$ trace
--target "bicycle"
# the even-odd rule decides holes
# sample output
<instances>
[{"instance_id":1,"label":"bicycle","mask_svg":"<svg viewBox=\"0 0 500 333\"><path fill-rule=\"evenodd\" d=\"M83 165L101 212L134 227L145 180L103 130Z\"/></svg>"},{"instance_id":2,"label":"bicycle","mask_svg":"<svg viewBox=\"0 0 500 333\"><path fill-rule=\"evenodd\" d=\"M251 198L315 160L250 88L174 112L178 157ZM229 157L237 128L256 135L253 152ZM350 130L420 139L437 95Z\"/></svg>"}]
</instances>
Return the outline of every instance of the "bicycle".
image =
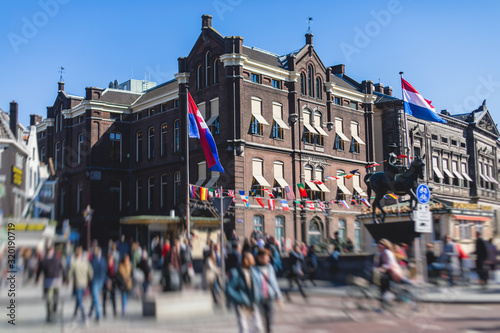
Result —
<instances>
[{"instance_id":1,"label":"bicycle","mask_svg":"<svg viewBox=\"0 0 500 333\"><path fill-rule=\"evenodd\" d=\"M346 280L349 286L346 294L342 297L341 302L342 310L348 318L354 321L365 321L369 320L383 310L387 311L397 318L403 318L408 317L410 313L419 311L418 299L412 289L417 288L410 284L406 284L391 282L390 287L393 297L382 300L379 288L375 283L372 283L367 279L357 276L349 276Z\"/></svg>"}]
</instances>

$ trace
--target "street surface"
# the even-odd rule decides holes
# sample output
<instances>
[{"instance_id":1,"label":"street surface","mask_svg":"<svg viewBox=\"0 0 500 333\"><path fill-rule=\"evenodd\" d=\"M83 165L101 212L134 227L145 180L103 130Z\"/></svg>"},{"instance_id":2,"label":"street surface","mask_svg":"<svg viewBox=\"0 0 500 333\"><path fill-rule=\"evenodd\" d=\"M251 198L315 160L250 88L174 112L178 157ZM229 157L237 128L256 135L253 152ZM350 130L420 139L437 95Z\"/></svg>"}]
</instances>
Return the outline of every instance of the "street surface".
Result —
<instances>
[{"instance_id":1,"label":"street surface","mask_svg":"<svg viewBox=\"0 0 500 333\"><path fill-rule=\"evenodd\" d=\"M282 309L276 309L274 332L306 332L310 333L351 332L409 333L414 332L500 332L500 304L460 304L422 303L420 312L403 319L399 319L386 312L379 313L373 312L365 322L351 322L341 310L341 298L337 295L313 293L313 288L307 288L311 295L306 302L298 293L292 292L290 300L286 301ZM31 285L19 288L19 293L16 297L16 326L7 324L6 309L8 302L5 286L0 291L0 307L5 312L0 323L0 332L62 332L66 333L107 332L125 333L130 332L180 332L201 332L214 333L237 332L236 316L233 311L224 312L218 308L213 316L201 318L182 319L166 322L143 318L141 314L141 302L135 298L129 298L127 318L106 318L98 324L91 320L86 327L78 321L72 321L74 302L69 288L64 287L62 291L63 306L61 307L63 322L59 318L56 324L45 324L45 305L41 297L41 287ZM88 296L85 302L87 312L91 304ZM118 298L118 306L122 305Z\"/></svg>"}]
</instances>

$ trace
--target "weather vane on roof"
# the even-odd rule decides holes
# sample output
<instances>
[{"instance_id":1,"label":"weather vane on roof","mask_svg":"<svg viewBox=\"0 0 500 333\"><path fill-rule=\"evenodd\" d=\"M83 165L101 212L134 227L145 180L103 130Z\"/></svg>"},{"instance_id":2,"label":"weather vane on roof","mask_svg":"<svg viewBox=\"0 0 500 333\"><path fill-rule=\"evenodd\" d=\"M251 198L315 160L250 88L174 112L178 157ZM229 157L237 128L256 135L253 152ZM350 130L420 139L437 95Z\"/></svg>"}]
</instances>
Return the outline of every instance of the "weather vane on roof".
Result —
<instances>
[{"instance_id":1,"label":"weather vane on roof","mask_svg":"<svg viewBox=\"0 0 500 333\"><path fill-rule=\"evenodd\" d=\"M63 82L63 78L62 75L64 72L64 68L65 67L61 66L59 71L58 71L60 74L60 82Z\"/></svg>"},{"instance_id":2,"label":"weather vane on roof","mask_svg":"<svg viewBox=\"0 0 500 333\"><path fill-rule=\"evenodd\" d=\"M311 33L311 25L313 22L313 17L308 17L307 21L308 23L308 28L307 33Z\"/></svg>"}]
</instances>

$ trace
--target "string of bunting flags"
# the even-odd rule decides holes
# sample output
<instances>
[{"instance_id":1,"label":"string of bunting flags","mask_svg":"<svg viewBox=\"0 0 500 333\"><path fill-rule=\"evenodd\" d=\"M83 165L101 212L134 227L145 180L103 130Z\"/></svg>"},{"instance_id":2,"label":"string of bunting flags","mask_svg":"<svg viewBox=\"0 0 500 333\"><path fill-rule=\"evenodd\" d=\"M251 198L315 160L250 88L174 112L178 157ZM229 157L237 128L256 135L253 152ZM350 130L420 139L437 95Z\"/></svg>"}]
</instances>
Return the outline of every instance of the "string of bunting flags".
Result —
<instances>
[{"instance_id":1,"label":"string of bunting flags","mask_svg":"<svg viewBox=\"0 0 500 333\"><path fill-rule=\"evenodd\" d=\"M256 202L262 207L272 211L276 210L276 203L281 204L282 211L290 211L289 201L295 202L300 209L316 210L318 208L325 213L327 205L338 205L346 209L351 209L350 205L357 205L362 204L368 208L372 208L368 200L358 195L352 196L350 200L333 200L329 201L313 200L309 200L307 192L303 183L299 183L297 186L300 196L298 201L289 185L284 188L285 198L277 198L273 192L281 192L282 188L264 189L261 191L268 195L267 202L265 200L266 198L257 195L257 190L251 190L247 193L243 190L238 191L243 206L247 208L250 206L250 198L253 197ZM221 196L220 189L216 188L207 188L189 184L190 198L207 201L214 197L217 198ZM237 202L235 194L235 190L223 190L223 194L233 198L233 203ZM398 196L391 193L385 196L386 200L389 197L398 200ZM315 180L315 184L323 184L320 180ZM351 172L357 172L357 169Z\"/></svg>"}]
</instances>

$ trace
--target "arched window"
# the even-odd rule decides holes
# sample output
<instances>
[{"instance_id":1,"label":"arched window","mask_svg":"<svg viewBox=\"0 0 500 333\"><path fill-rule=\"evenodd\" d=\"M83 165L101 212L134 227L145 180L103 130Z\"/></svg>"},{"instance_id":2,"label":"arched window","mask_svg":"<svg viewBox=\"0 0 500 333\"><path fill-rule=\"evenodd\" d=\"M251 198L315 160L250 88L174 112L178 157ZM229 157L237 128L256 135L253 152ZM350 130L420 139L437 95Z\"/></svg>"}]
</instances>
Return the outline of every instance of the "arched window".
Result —
<instances>
[{"instance_id":1,"label":"arched window","mask_svg":"<svg viewBox=\"0 0 500 333\"><path fill-rule=\"evenodd\" d=\"M314 143L315 135L319 134L318 133L314 128L314 127L311 121L311 111L309 110L304 110L302 114L303 116L304 133L303 134L303 141L307 143L312 144Z\"/></svg>"},{"instance_id":2,"label":"arched window","mask_svg":"<svg viewBox=\"0 0 500 333\"><path fill-rule=\"evenodd\" d=\"M211 66L210 53L208 50L205 55L205 85L207 88L210 84L210 68Z\"/></svg>"},{"instance_id":3,"label":"arched window","mask_svg":"<svg viewBox=\"0 0 500 333\"><path fill-rule=\"evenodd\" d=\"M55 145L55 159L54 164L55 170L58 170L59 166L60 150L60 142L57 142Z\"/></svg>"},{"instance_id":4,"label":"arched window","mask_svg":"<svg viewBox=\"0 0 500 333\"><path fill-rule=\"evenodd\" d=\"M355 237L355 243L354 241L355 251L357 252L361 251L361 241L362 243L361 236L361 222L356 220L354 225Z\"/></svg>"},{"instance_id":5,"label":"arched window","mask_svg":"<svg viewBox=\"0 0 500 333\"><path fill-rule=\"evenodd\" d=\"M344 243L346 242L346 221L343 219L339 219L338 224L339 239Z\"/></svg>"},{"instance_id":6,"label":"arched window","mask_svg":"<svg viewBox=\"0 0 500 333\"><path fill-rule=\"evenodd\" d=\"M281 241L285 236L285 220L284 216L276 216L275 219L275 240L277 240L281 245Z\"/></svg>"},{"instance_id":7,"label":"arched window","mask_svg":"<svg viewBox=\"0 0 500 333\"><path fill-rule=\"evenodd\" d=\"M317 197L316 198L322 201L325 201L325 194L326 192L330 192L326 186L325 184L319 183L318 182L317 186L320 191L317 193ZM315 180L319 180L319 181L323 182L324 176L324 168L318 165L315 169Z\"/></svg>"},{"instance_id":8,"label":"arched window","mask_svg":"<svg viewBox=\"0 0 500 333\"><path fill-rule=\"evenodd\" d=\"M154 127L150 127L148 130L148 159L150 159L154 158Z\"/></svg>"},{"instance_id":9,"label":"arched window","mask_svg":"<svg viewBox=\"0 0 500 333\"><path fill-rule=\"evenodd\" d=\"M77 160L78 164L80 164L82 163L83 153L83 134L79 134L78 139L78 153Z\"/></svg>"},{"instance_id":10,"label":"arched window","mask_svg":"<svg viewBox=\"0 0 500 333\"><path fill-rule=\"evenodd\" d=\"M254 215L253 222L254 229L260 231L263 235L264 233L264 217L261 215Z\"/></svg>"},{"instance_id":11,"label":"arched window","mask_svg":"<svg viewBox=\"0 0 500 333\"><path fill-rule=\"evenodd\" d=\"M136 211L140 211L142 209L143 195L143 191L142 180L138 179L137 181L136 179Z\"/></svg>"},{"instance_id":12,"label":"arched window","mask_svg":"<svg viewBox=\"0 0 500 333\"><path fill-rule=\"evenodd\" d=\"M322 97L322 82L320 77L316 78L316 97L319 99L323 98Z\"/></svg>"},{"instance_id":13,"label":"arched window","mask_svg":"<svg viewBox=\"0 0 500 333\"><path fill-rule=\"evenodd\" d=\"M308 230L309 238L309 245L314 245L320 243L322 238L323 238L323 230L321 221L318 218L314 218L314 219L310 221Z\"/></svg>"},{"instance_id":14,"label":"arched window","mask_svg":"<svg viewBox=\"0 0 500 333\"><path fill-rule=\"evenodd\" d=\"M179 152L180 150L180 124L179 120L176 120L174 123L174 152Z\"/></svg>"},{"instance_id":15,"label":"arched window","mask_svg":"<svg viewBox=\"0 0 500 333\"><path fill-rule=\"evenodd\" d=\"M197 88L198 90L202 88L202 70L201 65L199 65L196 72L197 81Z\"/></svg>"},{"instance_id":16,"label":"arched window","mask_svg":"<svg viewBox=\"0 0 500 333\"><path fill-rule=\"evenodd\" d=\"M167 138L167 125L168 124L165 123L161 124L161 156L166 156L167 154L167 149L168 145Z\"/></svg>"},{"instance_id":17,"label":"arched window","mask_svg":"<svg viewBox=\"0 0 500 333\"><path fill-rule=\"evenodd\" d=\"M143 137L142 131L138 131L136 134L136 162L137 162L141 161L142 157L142 135Z\"/></svg>"},{"instance_id":18,"label":"arched window","mask_svg":"<svg viewBox=\"0 0 500 333\"><path fill-rule=\"evenodd\" d=\"M162 175L161 176L161 195L160 202L161 208L162 208L166 207L167 203L167 195L168 191L167 184L167 176L168 175L164 174Z\"/></svg>"},{"instance_id":19,"label":"arched window","mask_svg":"<svg viewBox=\"0 0 500 333\"><path fill-rule=\"evenodd\" d=\"M305 75L306 74L302 73L300 75L300 84L301 94L305 95L306 93L306 80Z\"/></svg>"},{"instance_id":20,"label":"arched window","mask_svg":"<svg viewBox=\"0 0 500 333\"><path fill-rule=\"evenodd\" d=\"M181 176L180 172L176 172L174 175L174 205L178 205L180 202L181 183Z\"/></svg>"},{"instance_id":21,"label":"arched window","mask_svg":"<svg viewBox=\"0 0 500 333\"><path fill-rule=\"evenodd\" d=\"M314 97L314 93L313 78L313 69L312 65L309 65L308 68L308 90L309 96Z\"/></svg>"},{"instance_id":22,"label":"arched window","mask_svg":"<svg viewBox=\"0 0 500 333\"><path fill-rule=\"evenodd\" d=\"M83 185L81 181L77 183L76 203L76 213L79 214L81 213L82 207L83 188Z\"/></svg>"},{"instance_id":23,"label":"arched window","mask_svg":"<svg viewBox=\"0 0 500 333\"><path fill-rule=\"evenodd\" d=\"M66 155L65 157L66 145L65 140L62 141L61 154L61 168L64 169L65 167L65 159Z\"/></svg>"},{"instance_id":24,"label":"arched window","mask_svg":"<svg viewBox=\"0 0 500 333\"><path fill-rule=\"evenodd\" d=\"M154 177L150 177L149 179L148 177L148 210L152 209L154 204Z\"/></svg>"},{"instance_id":25,"label":"arched window","mask_svg":"<svg viewBox=\"0 0 500 333\"><path fill-rule=\"evenodd\" d=\"M216 84L219 82L218 64L218 59L217 57L214 61L213 66L213 83Z\"/></svg>"}]
</instances>

